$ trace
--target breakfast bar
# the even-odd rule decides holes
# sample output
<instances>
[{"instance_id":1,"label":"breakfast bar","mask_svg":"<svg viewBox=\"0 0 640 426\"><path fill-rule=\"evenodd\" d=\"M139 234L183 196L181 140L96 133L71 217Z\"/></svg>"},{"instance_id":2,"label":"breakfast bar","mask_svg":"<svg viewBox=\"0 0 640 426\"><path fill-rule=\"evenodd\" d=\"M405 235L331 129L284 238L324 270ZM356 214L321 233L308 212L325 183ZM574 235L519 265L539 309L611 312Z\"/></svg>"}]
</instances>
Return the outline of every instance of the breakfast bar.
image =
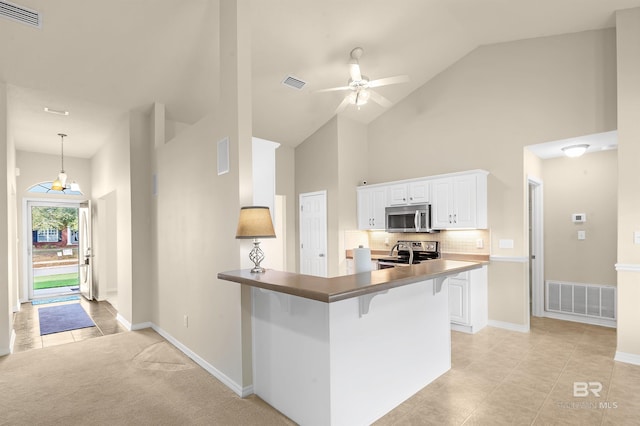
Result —
<instances>
[{"instance_id":1,"label":"breakfast bar","mask_svg":"<svg viewBox=\"0 0 640 426\"><path fill-rule=\"evenodd\" d=\"M252 286L253 392L297 423L305 425L362 425L371 424L451 368L449 310L446 277L481 267L483 263L440 259L416 265L399 267L331 278L327 278L270 270L260 274L244 270L219 273L217 278Z\"/></svg>"}]
</instances>

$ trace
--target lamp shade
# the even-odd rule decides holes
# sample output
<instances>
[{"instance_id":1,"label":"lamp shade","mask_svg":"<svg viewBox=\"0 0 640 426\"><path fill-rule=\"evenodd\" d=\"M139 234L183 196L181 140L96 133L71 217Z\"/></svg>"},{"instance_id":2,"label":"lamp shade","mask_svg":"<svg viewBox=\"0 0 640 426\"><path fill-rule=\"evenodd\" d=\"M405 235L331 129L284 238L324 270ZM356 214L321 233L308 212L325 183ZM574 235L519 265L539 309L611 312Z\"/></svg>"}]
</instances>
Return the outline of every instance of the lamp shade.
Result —
<instances>
[{"instance_id":1,"label":"lamp shade","mask_svg":"<svg viewBox=\"0 0 640 426\"><path fill-rule=\"evenodd\" d=\"M241 207L236 236L237 239L272 238L276 237L269 209L268 207L260 206Z\"/></svg>"}]
</instances>

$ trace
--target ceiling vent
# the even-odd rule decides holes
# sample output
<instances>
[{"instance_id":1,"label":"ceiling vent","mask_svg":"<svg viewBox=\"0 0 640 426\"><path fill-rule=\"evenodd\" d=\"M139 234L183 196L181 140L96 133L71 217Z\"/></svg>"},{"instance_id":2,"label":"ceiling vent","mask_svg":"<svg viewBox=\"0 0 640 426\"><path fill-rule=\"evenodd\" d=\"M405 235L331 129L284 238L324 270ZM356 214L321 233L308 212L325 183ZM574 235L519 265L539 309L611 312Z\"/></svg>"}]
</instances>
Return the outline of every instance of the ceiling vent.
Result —
<instances>
[{"instance_id":1,"label":"ceiling vent","mask_svg":"<svg viewBox=\"0 0 640 426\"><path fill-rule=\"evenodd\" d=\"M41 22L39 13L35 11L26 8L9 2L0 0L0 16L29 25L34 27L41 28Z\"/></svg>"},{"instance_id":2,"label":"ceiling vent","mask_svg":"<svg viewBox=\"0 0 640 426\"><path fill-rule=\"evenodd\" d=\"M298 78L291 75L288 75L282 82L283 85L299 90L301 90L307 83L304 81Z\"/></svg>"}]
</instances>

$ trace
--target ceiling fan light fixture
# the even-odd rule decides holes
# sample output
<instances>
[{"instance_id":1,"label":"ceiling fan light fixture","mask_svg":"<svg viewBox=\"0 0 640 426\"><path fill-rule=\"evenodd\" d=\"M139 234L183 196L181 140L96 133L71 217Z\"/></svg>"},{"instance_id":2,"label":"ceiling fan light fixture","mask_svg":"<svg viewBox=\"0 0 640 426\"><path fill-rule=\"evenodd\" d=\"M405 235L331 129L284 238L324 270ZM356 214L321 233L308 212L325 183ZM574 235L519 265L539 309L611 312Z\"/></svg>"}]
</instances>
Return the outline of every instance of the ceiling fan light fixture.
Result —
<instances>
[{"instance_id":1,"label":"ceiling fan light fixture","mask_svg":"<svg viewBox=\"0 0 640 426\"><path fill-rule=\"evenodd\" d=\"M572 158L580 157L580 156L584 154L589 147L589 145L587 144L579 144L577 145L573 145L565 147L561 149L565 155L566 156Z\"/></svg>"},{"instance_id":2,"label":"ceiling fan light fixture","mask_svg":"<svg viewBox=\"0 0 640 426\"><path fill-rule=\"evenodd\" d=\"M349 102L354 105L359 106L361 106L367 104L367 103L370 98L370 93L366 90L357 90L352 92L349 96Z\"/></svg>"}]
</instances>

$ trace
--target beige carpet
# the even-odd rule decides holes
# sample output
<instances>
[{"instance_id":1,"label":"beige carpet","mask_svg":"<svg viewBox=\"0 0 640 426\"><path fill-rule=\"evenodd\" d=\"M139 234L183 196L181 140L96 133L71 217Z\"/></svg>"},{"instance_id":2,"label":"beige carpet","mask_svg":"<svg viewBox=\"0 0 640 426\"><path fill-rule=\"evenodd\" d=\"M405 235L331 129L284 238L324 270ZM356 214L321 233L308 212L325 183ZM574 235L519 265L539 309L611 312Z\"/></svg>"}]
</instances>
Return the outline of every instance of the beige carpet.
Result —
<instances>
[{"instance_id":1,"label":"beige carpet","mask_svg":"<svg viewBox=\"0 0 640 426\"><path fill-rule=\"evenodd\" d=\"M123 333L85 340L80 342L18 353L0 358L0 425L261 425L289 425L293 423L255 396L242 399L153 331L147 330Z\"/></svg>"}]
</instances>

